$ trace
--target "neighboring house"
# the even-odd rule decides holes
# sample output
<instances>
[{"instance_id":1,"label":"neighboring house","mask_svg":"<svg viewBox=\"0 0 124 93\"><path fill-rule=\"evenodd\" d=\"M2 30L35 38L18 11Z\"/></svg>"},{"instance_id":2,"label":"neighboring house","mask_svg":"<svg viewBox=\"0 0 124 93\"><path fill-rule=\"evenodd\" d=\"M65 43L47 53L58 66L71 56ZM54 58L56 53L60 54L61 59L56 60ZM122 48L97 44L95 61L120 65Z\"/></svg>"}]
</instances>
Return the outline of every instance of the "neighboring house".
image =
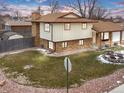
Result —
<instances>
[{"instance_id":1,"label":"neighboring house","mask_svg":"<svg viewBox=\"0 0 124 93\"><path fill-rule=\"evenodd\" d=\"M6 20L5 26L5 30L8 31L18 32L19 31L31 31L31 24L32 26L31 22L20 21L12 20L8 20L7 22Z\"/></svg>"},{"instance_id":2,"label":"neighboring house","mask_svg":"<svg viewBox=\"0 0 124 93\"><path fill-rule=\"evenodd\" d=\"M0 40L7 40L18 39L23 38L23 36L15 32L4 32L6 31L0 33Z\"/></svg>"},{"instance_id":3,"label":"neighboring house","mask_svg":"<svg viewBox=\"0 0 124 93\"><path fill-rule=\"evenodd\" d=\"M49 14L42 16L41 17L37 15L33 15L32 26L32 33L35 38L36 36L35 42L37 46L40 46L47 49L51 50L55 52L59 52L67 50L79 49L84 48L91 48L92 46L92 31L93 23L97 22L96 21L87 19L86 18L82 18L76 14L72 13L59 13ZM34 16L36 16L36 20L35 18Z\"/></svg>"},{"instance_id":4,"label":"neighboring house","mask_svg":"<svg viewBox=\"0 0 124 93\"><path fill-rule=\"evenodd\" d=\"M94 29L93 34L93 43L98 46L101 47L106 45L111 46L112 46L116 43L120 44L124 44L123 40L124 42L124 24L122 23L117 23L109 22L99 21L99 22L94 24L93 31Z\"/></svg>"}]
</instances>

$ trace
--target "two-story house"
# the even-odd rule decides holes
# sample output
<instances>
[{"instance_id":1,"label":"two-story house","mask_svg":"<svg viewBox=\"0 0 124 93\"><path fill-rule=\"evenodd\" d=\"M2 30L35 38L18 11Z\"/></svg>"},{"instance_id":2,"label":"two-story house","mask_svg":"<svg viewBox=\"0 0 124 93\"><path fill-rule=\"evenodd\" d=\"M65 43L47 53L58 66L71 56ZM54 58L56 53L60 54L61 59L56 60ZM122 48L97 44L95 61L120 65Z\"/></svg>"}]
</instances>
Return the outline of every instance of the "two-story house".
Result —
<instances>
[{"instance_id":1,"label":"two-story house","mask_svg":"<svg viewBox=\"0 0 124 93\"><path fill-rule=\"evenodd\" d=\"M39 12L36 12L32 14L32 34L35 38L35 45L40 47L44 48L57 52L65 51L70 50L85 48L90 48L94 46L94 45L98 47L99 48L101 48L107 45L107 46L111 46L110 47L118 43L120 45L124 45L124 24L122 23L116 23L108 21L102 21L96 20L98 21L90 20L85 18L81 18L81 17L71 12L72 13L57 13L44 15L40 15Z\"/></svg>"},{"instance_id":2,"label":"two-story house","mask_svg":"<svg viewBox=\"0 0 124 93\"><path fill-rule=\"evenodd\" d=\"M76 14L71 12L69 13L59 13L49 14L41 16L36 15L34 13L33 18L34 18L32 22L32 33L34 37L36 37L35 41L37 45L42 47L53 51L58 52L64 51L77 49L84 48L88 48L92 47L92 27L94 26L91 24L97 21L86 19L87 18L82 18ZM35 20L34 15L36 18Z\"/></svg>"}]
</instances>

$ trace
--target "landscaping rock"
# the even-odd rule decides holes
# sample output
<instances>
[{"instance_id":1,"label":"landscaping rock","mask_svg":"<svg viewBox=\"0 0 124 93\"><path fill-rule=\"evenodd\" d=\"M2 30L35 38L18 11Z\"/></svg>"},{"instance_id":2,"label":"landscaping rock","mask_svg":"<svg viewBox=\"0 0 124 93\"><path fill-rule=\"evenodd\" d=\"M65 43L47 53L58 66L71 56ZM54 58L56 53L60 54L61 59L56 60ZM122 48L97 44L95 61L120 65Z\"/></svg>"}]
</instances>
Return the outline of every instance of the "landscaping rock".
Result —
<instances>
[{"instance_id":1,"label":"landscaping rock","mask_svg":"<svg viewBox=\"0 0 124 93\"><path fill-rule=\"evenodd\" d=\"M75 88L79 86L78 84L74 84L69 87L71 87Z\"/></svg>"},{"instance_id":2,"label":"landscaping rock","mask_svg":"<svg viewBox=\"0 0 124 93\"><path fill-rule=\"evenodd\" d=\"M87 80L81 79L79 80L82 82L86 81Z\"/></svg>"},{"instance_id":3,"label":"landscaping rock","mask_svg":"<svg viewBox=\"0 0 124 93\"><path fill-rule=\"evenodd\" d=\"M0 80L0 86L4 86L6 82L6 80L2 80L1 82Z\"/></svg>"},{"instance_id":4,"label":"landscaping rock","mask_svg":"<svg viewBox=\"0 0 124 93\"><path fill-rule=\"evenodd\" d=\"M21 84L28 85L26 84L30 84L30 82L27 77L22 74L24 73L19 74L16 78L12 78L14 79L12 80Z\"/></svg>"},{"instance_id":5,"label":"landscaping rock","mask_svg":"<svg viewBox=\"0 0 124 93\"><path fill-rule=\"evenodd\" d=\"M121 84L122 82L121 81L117 81L117 84Z\"/></svg>"},{"instance_id":6,"label":"landscaping rock","mask_svg":"<svg viewBox=\"0 0 124 93\"><path fill-rule=\"evenodd\" d=\"M27 68L28 70L32 68L34 66L32 65L28 65L24 66L25 71Z\"/></svg>"},{"instance_id":7,"label":"landscaping rock","mask_svg":"<svg viewBox=\"0 0 124 93\"><path fill-rule=\"evenodd\" d=\"M124 76L121 77L124 79Z\"/></svg>"}]
</instances>

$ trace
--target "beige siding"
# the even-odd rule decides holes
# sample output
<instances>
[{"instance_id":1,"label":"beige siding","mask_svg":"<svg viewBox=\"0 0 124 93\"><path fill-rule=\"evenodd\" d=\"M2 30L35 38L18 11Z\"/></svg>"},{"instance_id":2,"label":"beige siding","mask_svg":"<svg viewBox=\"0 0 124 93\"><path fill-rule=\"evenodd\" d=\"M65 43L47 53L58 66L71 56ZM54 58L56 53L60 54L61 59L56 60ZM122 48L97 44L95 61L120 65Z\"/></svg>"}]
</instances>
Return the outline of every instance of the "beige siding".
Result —
<instances>
[{"instance_id":1,"label":"beige siding","mask_svg":"<svg viewBox=\"0 0 124 93\"><path fill-rule=\"evenodd\" d=\"M51 28L50 26L50 31L49 32L45 32L44 29L44 23L40 23L40 38L46 39L47 40L51 40Z\"/></svg>"},{"instance_id":2,"label":"beige siding","mask_svg":"<svg viewBox=\"0 0 124 93\"><path fill-rule=\"evenodd\" d=\"M63 17L65 18L79 18L75 15L70 14L65 16Z\"/></svg>"},{"instance_id":3,"label":"beige siding","mask_svg":"<svg viewBox=\"0 0 124 93\"><path fill-rule=\"evenodd\" d=\"M92 29L92 24L87 24L87 29L82 29L82 24L80 23L71 23L71 30L67 31L69 30L64 30L64 23L55 23L57 24L53 24L53 39L55 42L60 41L72 40L79 39L92 38L92 32L91 27Z\"/></svg>"}]
</instances>

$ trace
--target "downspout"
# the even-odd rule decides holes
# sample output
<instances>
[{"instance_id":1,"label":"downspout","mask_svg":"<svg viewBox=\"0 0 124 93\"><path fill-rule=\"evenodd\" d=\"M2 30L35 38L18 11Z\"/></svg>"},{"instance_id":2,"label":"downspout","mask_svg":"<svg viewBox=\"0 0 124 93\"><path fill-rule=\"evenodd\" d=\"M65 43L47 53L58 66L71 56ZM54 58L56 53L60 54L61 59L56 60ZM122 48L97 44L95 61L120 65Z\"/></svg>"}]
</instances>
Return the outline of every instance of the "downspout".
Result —
<instances>
[{"instance_id":1,"label":"downspout","mask_svg":"<svg viewBox=\"0 0 124 93\"><path fill-rule=\"evenodd\" d=\"M54 48L53 50L55 53L56 49L56 44L57 43L53 42L53 24L51 24L51 40L53 43L53 48Z\"/></svg>"},{"instance_id":2,"label":"downspout","mask_svg":"<svg viewBox=\"0 0 124 93\"><path fill-rule=\"evenodd\" d=\"M53 24L51 24L51 40L53 43Z\"/></svg>"}]
</instances>

